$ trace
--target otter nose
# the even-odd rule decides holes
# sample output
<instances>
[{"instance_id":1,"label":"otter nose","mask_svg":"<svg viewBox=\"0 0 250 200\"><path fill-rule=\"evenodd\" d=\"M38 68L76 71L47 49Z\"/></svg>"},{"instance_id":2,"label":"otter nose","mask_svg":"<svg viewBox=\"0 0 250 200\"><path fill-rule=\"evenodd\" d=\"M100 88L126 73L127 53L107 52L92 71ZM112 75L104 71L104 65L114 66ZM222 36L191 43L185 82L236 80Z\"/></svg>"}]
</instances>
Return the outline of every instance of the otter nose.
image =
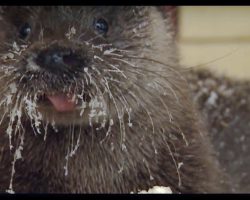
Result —
<instances>
[{"instance_id":1,"label":"otter nose","mask_svg":"<svg viewBox=\"0 0 250 200\"><path fill-rule=\"evenodd\" d=\"M56 65L61 65L68 64L64 62L64 58L68 57L72 57L73 55L73 53L69 50L49 49L51 50L45 50L41 52L40 53L37 58L37 62L40 66L41 67L50 67Z\"/></svg>"},{"instance_id":2,"label":"otter nose","mask_svg":"<svg viewBox=\"0 0 250 200\"><path fill-rule=\"evenodd\" d=\"M61 71L65 71L65 69L80 67L84 65L84 60L82 59L70 49L63 50L59 49L49 49L41 52L40 52L35 61L40 67L49 71L54 72L59 70Z\"/></svg>"},{"instance_id":3,"label":"otter nose","mask_svg":"<svg viewBox=\"0 0 250 200\"><path fill-rule=\"evenodd\" d=\"M64 56L70 55L68 54L67 54L59 52L54 52L50 54L47 54L45 57L45 62L47 65L60 64L60 63L63 64L63 60Z\"/></svg>"}]
</instances>

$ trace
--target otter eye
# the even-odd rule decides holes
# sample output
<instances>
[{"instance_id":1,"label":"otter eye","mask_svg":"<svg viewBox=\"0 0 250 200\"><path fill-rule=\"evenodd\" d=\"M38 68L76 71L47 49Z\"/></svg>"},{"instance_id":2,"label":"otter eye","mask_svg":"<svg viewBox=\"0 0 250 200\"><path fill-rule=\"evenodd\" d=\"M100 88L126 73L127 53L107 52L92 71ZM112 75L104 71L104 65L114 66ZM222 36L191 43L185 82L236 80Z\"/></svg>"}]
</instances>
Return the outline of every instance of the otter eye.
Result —
<instances>
[{"instance_id":1,"label":"otter eye","mask_svg":"<svg viewBox=\"0 0 250 200\"><path fill-rule=\"evenodd\" d=\"M97 32L101 34L105 34L107 33L109 28L108 25L107 21L102 18L100 18L94 21L94 28Z\"/></svg>"},{"instance_id":2,"label":"otter eye","mask_svg":"<svg viewBox=\"0 0 250 200\"><path fill-rule=\"evenodd\" d=\"M24 23L21 27L19 31L19 38L22 39L27 39L28 35L29 36L31 32L31 27L28 23Z\"/></svg>"}]
</instances>

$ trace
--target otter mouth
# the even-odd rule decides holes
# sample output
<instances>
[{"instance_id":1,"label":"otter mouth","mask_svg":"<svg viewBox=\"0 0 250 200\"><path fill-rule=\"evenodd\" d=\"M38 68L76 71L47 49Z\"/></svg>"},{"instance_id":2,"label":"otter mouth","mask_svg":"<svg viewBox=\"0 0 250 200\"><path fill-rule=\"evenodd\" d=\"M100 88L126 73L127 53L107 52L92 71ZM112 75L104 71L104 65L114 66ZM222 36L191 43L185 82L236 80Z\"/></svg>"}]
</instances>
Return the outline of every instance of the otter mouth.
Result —
<instances>
[{"instance_id":1,"label":"otter mouth","mask_svg":"<svg viewBox=\"0 0 250 200\"><path fill-rule=\"evenodd\" d=\"M53 108L53 110L54 110L61 113L68 112L72 112L76 111L79 104L73 95L67 95L62 93L58 93L56 94L44 94L39 96L38 99L38 104L49 108ZM83 97L87 103L91 100L90 99L88 95L84 95Z\"/></svg>"},{"instance_id":2,"label":"otter mouth","mask_svg":"<svg viewBox=\"0 0 250 200\"><path fill-rule=\"evenodd\" d=\"M48 107L53 107L55 111L60 112L71 112L75 110L76 106L77 106L75 101L71 98L66 95L62 94L58 94L50 95L42 94L38 99L38 103L44 105Z\"/></svg>"}]
</instances>

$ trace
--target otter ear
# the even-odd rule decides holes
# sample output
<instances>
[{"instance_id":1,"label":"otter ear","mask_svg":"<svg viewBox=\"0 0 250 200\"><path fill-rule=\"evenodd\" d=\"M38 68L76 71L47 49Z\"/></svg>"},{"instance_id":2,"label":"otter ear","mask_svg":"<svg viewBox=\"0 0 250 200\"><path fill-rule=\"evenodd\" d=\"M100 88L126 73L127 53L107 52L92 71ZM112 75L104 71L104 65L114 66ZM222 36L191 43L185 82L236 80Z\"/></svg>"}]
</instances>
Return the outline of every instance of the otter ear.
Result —
<instances>
[{"instance_id":1,"label":"otter ear","mask_svg":"<svg viewBox=\"0 0 250 200\"><path fill-rule=\"evenodd\" d=\"M159 8L165 18L169 18L172 26L173 28L174 34L176 37L178 30L178 7L176 6L171 6L167 5L169 6L160 6Z\"/></svg>"}]
</instances>

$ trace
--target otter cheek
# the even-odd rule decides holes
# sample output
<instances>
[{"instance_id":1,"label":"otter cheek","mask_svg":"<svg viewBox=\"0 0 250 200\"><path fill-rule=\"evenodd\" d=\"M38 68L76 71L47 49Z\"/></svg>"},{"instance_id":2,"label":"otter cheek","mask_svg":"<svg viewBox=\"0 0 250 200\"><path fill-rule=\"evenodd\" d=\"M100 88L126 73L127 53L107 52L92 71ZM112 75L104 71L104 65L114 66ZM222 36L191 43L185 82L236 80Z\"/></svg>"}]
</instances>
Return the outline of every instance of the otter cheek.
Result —
<instances>
[{"instance_id":1,"label":"otter cheek","mask_svg":"<svg viewBox=\"0 0 250 200\"><path fill-rule=\"evenodd\" d=\"M54 107L58 112L64 112L73 111L75 107L75 102L74 102L70 99L64 95L56 95L52 96L47 96L47 97Z\"/></svg>"}]
</instances>

